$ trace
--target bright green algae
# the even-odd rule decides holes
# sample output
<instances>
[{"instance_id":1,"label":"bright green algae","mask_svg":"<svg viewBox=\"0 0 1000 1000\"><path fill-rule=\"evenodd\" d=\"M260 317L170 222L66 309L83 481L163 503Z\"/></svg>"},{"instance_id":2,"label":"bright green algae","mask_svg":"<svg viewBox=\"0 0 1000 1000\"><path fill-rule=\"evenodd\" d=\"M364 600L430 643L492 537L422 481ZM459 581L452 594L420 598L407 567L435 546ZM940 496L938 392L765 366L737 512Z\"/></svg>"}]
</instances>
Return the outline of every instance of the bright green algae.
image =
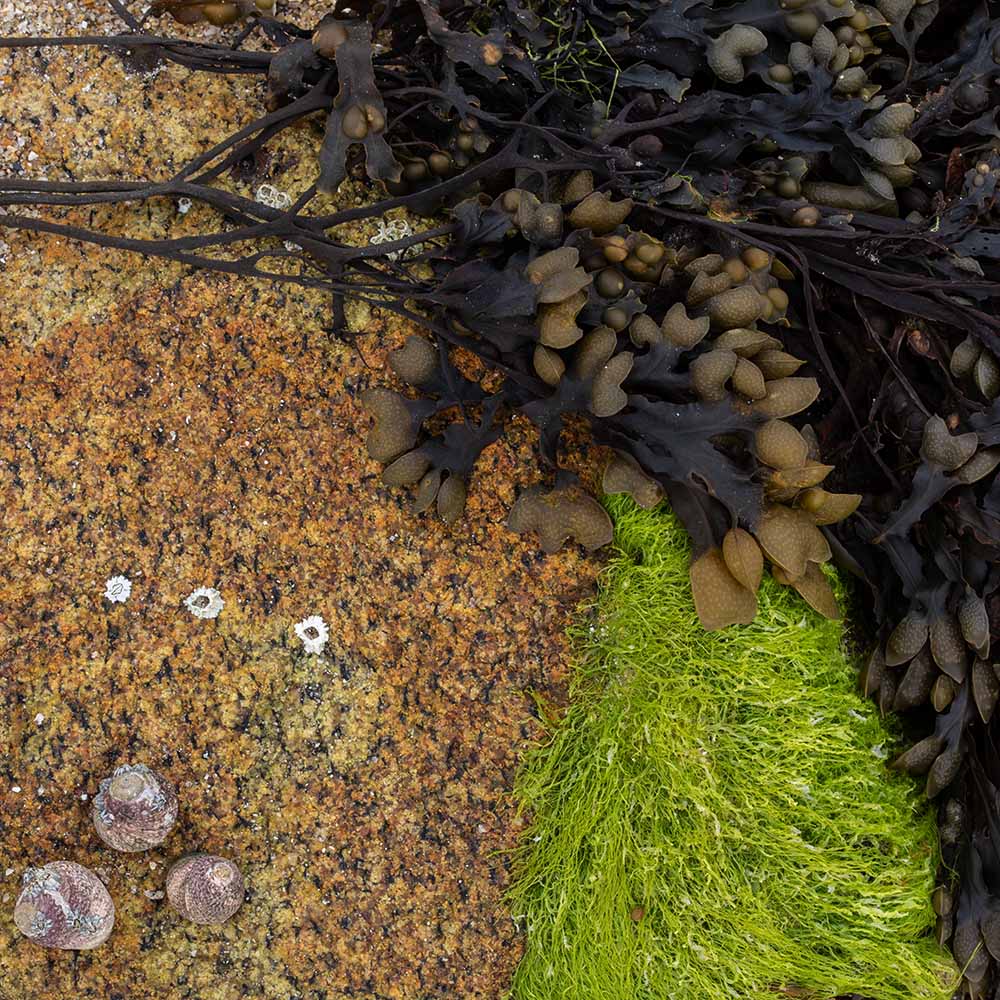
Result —
<instances>
[{"instance_id":1,"label":"bright green algae","mask_svg":"<svg viewBox=\"0 0 1000 1000\"><path fill-rule=\"evenodd\" d=\"M954 968L933 942L931 898L937 862L934 820L911 781L885 769L894 738L856 689L855 672L843 648L843 626L814 615L794 592L768 579L761 588L756 622L708 634L698 625L688 581L688 537L671 513L643 511L623 498L611 502L617 545L591 613L573 631L579 654L568 712L555 726L551 741L530 753L520 774L517 794L534 821L524 839L510 905L528 940L512 989L516 1000L770 999L797 994L790 986L824 997L853 992L883 1000L946 997L955 978Z\"/></svg>"}]
</instances>

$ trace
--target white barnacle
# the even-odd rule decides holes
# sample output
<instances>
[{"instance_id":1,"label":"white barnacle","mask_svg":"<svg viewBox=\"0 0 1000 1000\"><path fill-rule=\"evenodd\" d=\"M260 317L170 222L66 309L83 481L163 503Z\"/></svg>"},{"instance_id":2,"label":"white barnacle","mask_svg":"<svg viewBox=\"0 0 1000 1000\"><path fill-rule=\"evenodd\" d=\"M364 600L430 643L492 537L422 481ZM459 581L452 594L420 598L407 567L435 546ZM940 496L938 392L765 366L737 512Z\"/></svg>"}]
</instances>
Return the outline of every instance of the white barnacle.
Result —
<instances>
[{"instance_id":1,"label":"white barnacle","mask_svg":"<svg viewBox=\"0 0 1000 1000\"><path fill-rule=\"evenodd\" d=\"M312 654L321 654L329 638L329 632L327 624L321 616L314 615L306 618L294 626L295 633L302 642L306 652Z\"/></svg>"},{"instance_id":2,"label":"white barnacle","mask_svg":"<svg viewBox=\"0 0 1000 1000\"><path fill-rule=\"evenodd\" d=\"M256 199L263 204L269 207L281 210L288 208L292 203L292 199L290 195L273 185L268 183L264 183L259 186L255 193Z\"/></svg>"},{"instance_id":3,"label":"white barnacle","mask_svg":"<svg viewBox=\"0 0 1000 1000\"><path fill-rule=\"evenodd\" d=\"M27 868L22 877L23 894L30 899L36 898L45 892L57 892L60 887L60 879L58 873L44 868Z\"/></svg>"},{"instance_id":4,"label":"white barnacle","mask_svg":"<svg viewBox=\"0 0 1000 1000\"><path fill-rule=\"evenodd\" d=\"M77 930L81 930L88 934L92 934L96 933L100 925L100 918L95 915L82 912L71 911L67 916L67 925L71 928Z\"/></svg>"},{"instance_id":5,"label":"white barnacle","mask_svg":"<svg viewBox=\"0 0 1000 1000\"><path fill-rule=\"evenodd\" d=\"M120 574L107 579L105 586L104 598L112 603L123 603L129 598L132 588L132 584L130 580Z\"/></svg>"},{"instance_id":6,"label":"white barnacle","mask_svg":"<svg viewBox=\"0 0 1000 1000\"><path fill-rule=\"evenodd\" d=\"M200 587L195 590L185 599L184 603L194 616L201 619L215 619L223 609L224 602L219 592L212 588Z\"/></svg>"},{"instance_id":7,"label":"white barnacle","mask_svg":"<svg viewBox=\"0 0 1000 1000\"><path fill-rule=\"evenodd\" d=\"M27 934L28 938L39 938L45 936L52 927L52 921L40 910L35 913L31 921Z\"/></svg>"},{"instance_id":8,"label":"white barnacle","mask_svg":"<svg viewBox=\"0 0 1000 1000\"><path fill-rule=\"evenodd\" d=\"M258 201L268 206L272 206L274 201L275 196L278 192L274 185L265 183L260 185L255 192L255 196Z\"/></svg>"},{"instance_id":9,"label":"white barnacle","mask_svg":"<svg viewBox=\"0 0 1000 1000\"><path fill-rule=\"evenodd\" d=\"M384 218L377 219L378 231L369 241L370 245L378 245L384 243L398 241L414 234L412 228L406 220L398 219L388 221ZM397 260L401 255L402 251L392 251L386 255L390 260Z\"/></svg>"}]
</instances>

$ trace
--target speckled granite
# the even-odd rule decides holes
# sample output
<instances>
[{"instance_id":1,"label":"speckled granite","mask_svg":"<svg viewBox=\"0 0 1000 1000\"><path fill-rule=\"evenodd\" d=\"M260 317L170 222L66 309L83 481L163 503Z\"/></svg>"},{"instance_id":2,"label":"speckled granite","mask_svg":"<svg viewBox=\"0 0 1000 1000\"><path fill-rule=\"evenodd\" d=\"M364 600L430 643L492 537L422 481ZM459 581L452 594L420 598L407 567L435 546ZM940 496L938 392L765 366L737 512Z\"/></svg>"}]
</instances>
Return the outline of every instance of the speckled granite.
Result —
<instances>
[{"instance_id":1,"label":"speckled granite","mask_svg":"<svg viewBox=\"0 0 1000 1000\"><path fill-rule=\"evenodd\" d=\"M520 949L501 898L519 825L508 794L520 750L536 733L525 691L558 689L566 667L562 630L599 566L574 551L546 559L502 526L515 482L531 479L530 435L492 446L472 487L468 516L454 531L408 512L406 495L383 487L362 446L370 422L355 397L370 382L386 383L384 355L406 332L379 314L356 313L360 353L329 338L323 299L138 260L127 255L6 232L0 238L0 498L0 998L174 1000L501 997ZM198 101L184 102L187 74L171 68L146 77L127 74L114 56L79 52L0 54L0 166L55 176L160 175L256 111L260 87L241 80L199 82ZM119 907L110 942L90 954L42 951L17 935L10 916L24 866L69 858L99 870ZM122 760L146 761L178 785L181 819L161 848L140 855L117 854L102 845L89 822L89 806L100 779ZM248 901L221 929L184 924L157 896L168 863L189 850L207 850L236 859L247 877ZM199 214L162 206L120 208L105 221L138 232L193 232ZM308 130L269 160L261 179L292 188L309 176ZM292 626L311 613L325 617L332 635L323 658L305 655ZM182 600L201 585L218 588L227 604L218 620L197 621ZM131 599L114 606L103 598L104 581L117 573L133 580ZM160 137L164 128L180 146L171 157Z\"/></svg>"}]
</instances>

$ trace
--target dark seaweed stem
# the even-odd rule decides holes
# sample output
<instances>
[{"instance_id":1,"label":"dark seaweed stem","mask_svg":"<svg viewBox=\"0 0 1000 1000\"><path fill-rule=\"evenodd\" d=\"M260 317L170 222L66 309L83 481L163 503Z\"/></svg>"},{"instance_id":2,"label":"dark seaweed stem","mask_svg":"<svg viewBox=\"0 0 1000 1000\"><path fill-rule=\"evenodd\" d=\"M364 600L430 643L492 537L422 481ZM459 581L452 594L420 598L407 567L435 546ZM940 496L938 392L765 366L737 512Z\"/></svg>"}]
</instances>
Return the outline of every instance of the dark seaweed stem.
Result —
<instances>
[{"instance_id":1,"label":"dark seaweed stem","mask_svg":"<svg viewBox=\"0 0 1000 1000\"><path fill-rule=\"evenodd\" d=\"M975 281L957 277L936 281L888 269L860 255L866 246L876 243L885 257L893 261L896 247L918 243L936 255L948 249L935 243L934 234L912 225L898 224L901 231L884 232L883 220L873 216L868 220L879 227L873 230L860 228L860 219L848 230L805 230L746 221L723 222L657 206L648 206L645 210L654 216L695 225L740 238L747 245L758 245L784 259L802 274L807 294L804 298L811 330L820 336L812 306L816 298L809 275L813 272L848 288L893 310L963 328L973 328L1000 356L1000 316L986 313L958 297L967 295L995 297L1000 294L1000 282ZM829 373L836 378L834 370L828 367Z\"/></svg>"},{"instance_id":2,"label":"dark seaweed stem","mask_svg":"<svg viewBox=\"0 0 1000 1000\"><path fill-rule=\"evenodd\" d=\"M319 220L297 215L313 188L285 213L193 182L174 181L163 185L147 185L137 182L38 182L13 179L0 181L0 204L29 204L33 206L81 207L94 204L129 203L161 196L197 198L231 215L246 219L242 209L270 220L224 233L173 239L137 239L100 233L83 227L26 216L0 214L0 226L53 235L182 263L195 268L310 288L375 304L429 329L444 341L471 351L495 370L536 391L538 380L504 364L492 351L428 317L404 306L405 300L423 301L430 296L432 287L409 279L410 267L435 251L427 249L409 258L406 268L388 258L434 244L455 232L455 224L446 224L380 245L353 247L332 243L321 230L342 223L340 214ZM233 260L200 255L191 251L228 247L267 238L298 243L302 251L273 248ZM312 275L264 270L258 264L269 257L301 262L318 272ZM337 278L345 262L353 265L350 280ZM375 213L352 209L352 218L363 219Z\"/></svg>"},{"instance_id":3,"label":"dark seaweed stem","mask_svg":"<svg viewBox=\"0 0 1000 1000\"><path fill-rule=\"evenodd\" d=\"M27 231L42 232L109 248L123 250L180 262L202 269L240 274L244 265L269 257L284 257L314 264L321 262L334 266L349 261L378 258L388 253L402 253L431 239L451 235L454 226L444 226L375 247L354 248L319 240L307 229L300 229L283 217L278 222L265 223L221 234L153 240L106 235L75 226L41 219L0 213L0 225ZM305 254L291 250L269 249L235 260L193 255L191 251L219 248L268 238L302 241ZM340 295L359 295L366 285L358 281L342 282L328 276L304 282L301 275L255 272L255 276L266 277L276 281L320 287ZM394 279L381 269L372 276L372 285L381 289L383 294L409 297L420 296L422 285Z\"/></svg>"},{"instance_id":4,"label":"dark seaweed stem","mask_svg":"<svg viewBox=\"0 0 1000 1000\"><path fill-rule=\"evenodd\" d=\"M103 36L28 37L0 39L0 48L91 47L97 46L117 50L128 55L137 50L152 49L160 56L192 70L234 75L266 73L270 60L270 54L234 50L228 47L190 43L166 37L139 35Z\"/></svg>"},{"instance_id":5,"label":"dark seaweed stem","mask_svg":"<svg viewBox=\"0 0 1000 1000\"><path fill-rule=\"evenodd\" d=\"M189 177L223 154L227 154L214 166L193 178L196 182L203 183L221 176L225 171L251 156L282 130L316 112L329 110L333 100L327 92L330 80L329 73L310 91L286 107L277 110L254 121L190 162L179 172L178 177ZM312 187L309 194L316 190Z\"/></svg>"},{"instance_id":6,"label":"dark seaweed stem","mask_svg":"<svg viewBox=\"0 0 1000 1000\"><path fill-rule=\"evenodd\" d=\"M175 239L141 239L101 234L88 228L7 213L0 216L0 224L12 228L60 235L73 239L182 262L193 266L241 274L241 262L194 256L189 251L240 244L269 237L299 244L302 252L276 252L253 255L254 264L264 256L285 256L315 265L321 262L332 270L328 290L337 294L351 294L358 286L334 279L344 267L362 260L388 259L455 232L451 223L391 242L359 248L335 242L325 235L326 231L348 223L383 216L389 209L408 206L427 197L422 192L386 200L377 203L313 217L300 214L317 191L312 185L286 212L206 184L222 172L222 165L203 170L214 158L231 149L222 164L240 161L257 147L237 144L269 127L280 128L330 104L318 85L298 102L255 121L183 167L173 179L161 183L40 181L0 178L0 206L24 205L66 208L130 203L158 198L190 198L216 208L241 228L221 233ZM551 167L516 152L520 136L516 134L495 156L436 186L434 193L438 199L460 193L481 178L518 170L545 174ZM385 293L420 298L428 289L411 281L390 282L388 275L380 271ZM253 267L245 274L322 288L322 281L264 271ZM573 168L601 162L599 157L581 157L567 161Z\"/></svg>"}]
</instances>

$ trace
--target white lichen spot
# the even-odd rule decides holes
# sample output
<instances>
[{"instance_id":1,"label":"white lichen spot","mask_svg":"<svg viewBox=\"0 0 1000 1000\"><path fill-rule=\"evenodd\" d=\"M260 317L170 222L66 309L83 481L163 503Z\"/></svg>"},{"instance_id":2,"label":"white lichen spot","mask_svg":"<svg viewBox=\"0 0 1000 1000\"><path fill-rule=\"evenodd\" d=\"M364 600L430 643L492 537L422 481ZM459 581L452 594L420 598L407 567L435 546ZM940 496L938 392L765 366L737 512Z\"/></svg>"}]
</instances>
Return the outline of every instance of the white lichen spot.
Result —
<instances>
[{"instance_id":1,"label":"white lichen spot","mask_svg":"<svg viewBox=\"0 0 1000 1000\"><path fill-rule=\"evenodd\" d=\"M296 624L294 628L297 637L302 641L305 651L310 654L321 654L329 638L329 632L327 624L321 616L313 615Z\"/></svg>"},{"instance_id":2,"label":"white lichen spot","mask_svg":"<svg viewBox=\"0 0 1000 1000\"><path fill-rule=\"evenodd\" d=\"M124 576L118 575L111 578L106 581L106 587L103 597L111 603L123 603L128 599L131 594L132 588L132 582Z\"/></svg>"},{"instance_id":3,"label":"white lichen spot","mask_svg":"<svg viewBox=\"0 0 1000 1000\"><path fill-rule=\"evenodd\" d=\"M192 208L192 202L190 198L186 197L182 197L178 199L177 206L178 212L181 214L185 214Z\"/></svg>"},{"instance_id":4,"label":"white lichen spot","mask_svg":"<svg viewBox=\"0 0 1000 1000\"><path fill-rule=\"evenodd\" d=\"M212 588L200 587L195 590L185 599L184 603L194 616L201 619L215 619L224 608L224 602L219 592Z\"/></svg>"}]
</instances>

